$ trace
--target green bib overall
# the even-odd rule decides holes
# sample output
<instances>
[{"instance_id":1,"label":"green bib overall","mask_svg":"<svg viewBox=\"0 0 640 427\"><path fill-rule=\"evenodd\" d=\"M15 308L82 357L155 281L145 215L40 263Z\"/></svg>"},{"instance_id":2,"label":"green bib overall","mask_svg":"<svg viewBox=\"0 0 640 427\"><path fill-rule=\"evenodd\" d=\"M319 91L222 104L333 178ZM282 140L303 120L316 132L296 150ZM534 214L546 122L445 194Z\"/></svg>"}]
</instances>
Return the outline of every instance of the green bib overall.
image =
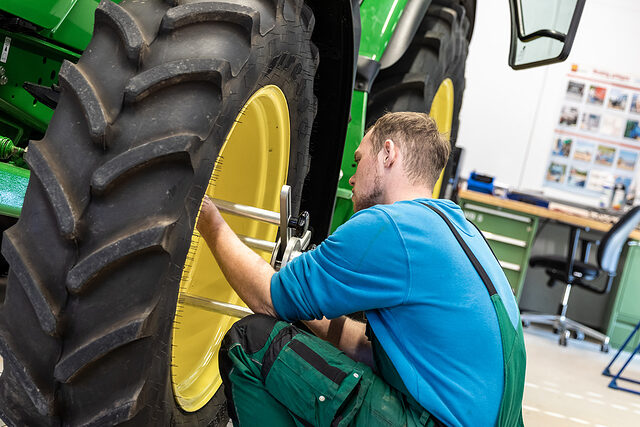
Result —
<instances>
[{"instance_id":1,"label":"green bib overall","mask_svg":"<svg viewBox=\"0 0 640 427\"><path fill-rule=\"evenodd\" d=\"M376 426L439 427L444 425L426 410L411 396L390 360L367 324L367 333L372 343L376 370L353 360L329 343L290 324L265 315L252 315L237 322L226 335L219 353L220 367L229 413L236 426L341 426L372 427ZM524 385L525 353L521 324L515 329L500 298L483 268L447 219L435 209L429 206L444 218L479 273L489 293L496 311L501 333L504 361L504 387L497 426L502 427L522 426L521 405Z\"/></svg>"},{"instance_id":2,"label":"green bib overall","mask_svg":"<svg viewBox=\"0 0 640 427\"><path fill-rule=\"evenodd\" d=\"M443 219L454 235L481 278L490 296L498 319L503 353L504 377L504 388L496 426L503 427L523 426L522 411L522 400L524 387L526 364L526 354L522 326L520 321L517 322L517 328L514 328L507 311L490 278L471 250L450 221L442 212L430 205L424 204L435 212ZM483 236L480 230L476 228L479 234Z\"/></svg>"}]
</instances>

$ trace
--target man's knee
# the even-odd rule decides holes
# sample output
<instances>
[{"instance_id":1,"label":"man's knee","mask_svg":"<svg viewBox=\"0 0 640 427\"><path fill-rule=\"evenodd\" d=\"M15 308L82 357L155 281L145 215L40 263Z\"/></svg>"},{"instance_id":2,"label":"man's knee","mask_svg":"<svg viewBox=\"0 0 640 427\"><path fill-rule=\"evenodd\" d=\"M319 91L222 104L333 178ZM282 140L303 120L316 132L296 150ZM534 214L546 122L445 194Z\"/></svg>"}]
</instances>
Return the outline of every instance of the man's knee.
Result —
<instances>
[{"instance_id":1,"label":"man's knee","mask_svg":"<svg viewBox=\"0 0 640 427\"><path fill-rule=\"evenodd\" d=\"M279 321L278 319L264 314L253 314L242 319L236 322L227 333L224 338L221 345L221 351L226 352L232 346L236 344L240 344L246 354L251 354L256 353L265 346L272 331Z\"/></svg>"}]
</instances>

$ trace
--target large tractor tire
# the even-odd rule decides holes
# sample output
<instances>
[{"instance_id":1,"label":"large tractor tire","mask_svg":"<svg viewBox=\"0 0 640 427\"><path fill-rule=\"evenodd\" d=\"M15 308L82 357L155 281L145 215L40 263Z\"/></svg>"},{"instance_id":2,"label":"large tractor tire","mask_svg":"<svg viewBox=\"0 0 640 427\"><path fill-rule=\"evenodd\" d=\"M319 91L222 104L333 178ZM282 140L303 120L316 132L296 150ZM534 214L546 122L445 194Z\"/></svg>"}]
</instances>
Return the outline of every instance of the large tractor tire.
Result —
<instances>
[{"instance_id":1,"label":"large tractor tire","mask_svg":"<svg viewBox=\"0 0 640 427\"><path fill-rule=\"evenodd\" d=\"M433 0L408 50L399 61L390 67L381 70L372 87L368 103L367 123L369 127L386 112L404 111L423 112L429 113L437 121L440 132L448 134L452 145L455 146L459 124L458 118L465 84L464 71L475 10L475 2L467 0Z\"/></svg>"},{"instance_id":2,"label":"large tractor tire","mask_svg":"<svg viewBox=\"0 0 640 427\"><path fill-rule=\"evenodd\" d=\"M123 0L120 5L104 0L97 9L94 37L77 65L66 62L60 72L61 98L44 139L30 143L27 158L32 174L19 222L5 233L1 249L10 266L6 299L0 313L0 351L5 364L0 383L0 418L10 425L202 425L227 424L226 410L217 365L217 351L222 336L235 319L184 304L183 293L239 304L194 227L203 195L277 211L282 184L292 185L295 211L308 169L309 140L316 109L313 85L319 52L311 42L314 15L302 0L174 1L150 0ZM274 242L278 227L241 218L227 217L236 233Z\"/></svg>"}]
</instances>

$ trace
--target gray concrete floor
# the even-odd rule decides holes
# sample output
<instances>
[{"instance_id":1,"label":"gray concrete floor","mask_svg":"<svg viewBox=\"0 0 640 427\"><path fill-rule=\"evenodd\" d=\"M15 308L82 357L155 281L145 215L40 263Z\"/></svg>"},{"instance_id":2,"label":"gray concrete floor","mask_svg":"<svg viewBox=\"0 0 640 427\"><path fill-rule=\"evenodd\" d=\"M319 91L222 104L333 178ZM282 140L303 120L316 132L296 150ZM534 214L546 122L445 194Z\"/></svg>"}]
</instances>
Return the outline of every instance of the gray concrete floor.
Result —
<instances>
[{"instance_id":1,"label":"gray concrete floor","mask_svg":"<svg viewBox=\"0 0 640 427\"><path fill-rule=\"evenodd\" d=\"M607 388L611 379L600 374L616 352L612 351L607 354L599 352L599 343L570 341L568 347L562 347L557 344L557 337L550 330L533 327L525 329L525 339L528 357L523 410L525 425L552 427L560 426L635 427L640 426L640 396L623 391ZM636 356L625 370L623 376L640 381L640 357ZM618 385L634 389L640 391L640 385L631 384L618 381ZM621 367L620 359L626 360L624 353L616 362L613 369Z\"/></svg>"},{"instance_id":2,"label":"gray concrete floor","mask_svg":"<svg viewBox=\"0 0 640 427\"><path fill-rule=\"evenodd\" d=\"M602 371L612 357L614 353L604 354L599 351L599 345L591 342L579 342L571 340L566 348L557 345L557 337L548 330L533 326L525 330L525 338L528 358L523 409L525 425L530 426L559 427L574 426L613 427L640 427L640 395L633 394L608 388L610 379L601 375ZM640 357L636 357L627 368L624 375L640 381ZM640 385L632 385L636 390L640 391ZM0 358L0 372L2 369L2 362ZM0 427L5 425L0 419Z\"/></svg>"}]
</instances>

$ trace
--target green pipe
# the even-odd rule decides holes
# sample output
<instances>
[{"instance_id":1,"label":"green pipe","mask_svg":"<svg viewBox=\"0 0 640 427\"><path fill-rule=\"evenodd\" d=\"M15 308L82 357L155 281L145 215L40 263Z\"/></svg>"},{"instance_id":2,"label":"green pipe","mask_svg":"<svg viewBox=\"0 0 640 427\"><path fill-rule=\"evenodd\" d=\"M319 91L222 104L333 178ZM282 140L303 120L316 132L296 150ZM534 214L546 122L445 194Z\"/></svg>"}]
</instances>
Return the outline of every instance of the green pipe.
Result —
<instances>
[{"instance_id":1,"label":"green pipe","mask_svg":"<svg viewBox=\"0 0 640 427\"><path fill-rule=\"evenodd\" d=\"M6 163L0 163L0 215L14 217L18 218L20 214L22 207L29 179L30 174L29 170L25 169Z\"/></svg>"},{"instance_id":2,"label":"green pipe","mask_svg":"<svg viewBox=\"0 0 640 427\"><path fill-rule=\"evenodd\" d=\"M13 142L10 138L0 136L0 160L7 160L14 156L18 156L22 157L25 152L25 149L15 146Z\"/></svg>"}]
</instances>

